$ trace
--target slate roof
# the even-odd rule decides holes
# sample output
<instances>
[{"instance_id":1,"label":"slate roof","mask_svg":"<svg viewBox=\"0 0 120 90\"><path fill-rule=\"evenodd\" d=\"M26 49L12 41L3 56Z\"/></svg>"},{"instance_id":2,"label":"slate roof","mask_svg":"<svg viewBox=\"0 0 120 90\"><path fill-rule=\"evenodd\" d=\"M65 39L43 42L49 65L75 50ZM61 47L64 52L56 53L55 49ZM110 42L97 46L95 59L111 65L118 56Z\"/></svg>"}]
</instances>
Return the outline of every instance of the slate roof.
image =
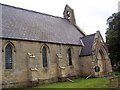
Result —
<instances>
[{"instance_id":1,"label":"slate roof","mask_svg":"<svg viewBox=\"0 0 120 90\"><path fill-rule=\"evenodd\" d=\"M2 5L2 35L0 35L1 38L3 38L17 39L26 40L39 41L55 43L69 44L82 45L79 38L83 36L81 32L73 25L67 20L63 18L45 14L33 11L23 9L14 7L12 6L4 5L4 4L0 4L1 5Z\"/></svg>"},{"instance_id":2,"label":"slate roof","mask_svg":"<svg viewBox=\"0 0 120 90\"><path fill-rule=\"evenodd\" d=\"M80 56L87 56L92 54L92 48L95 36L95 34L90 34L92 35L88 35L86 36L81 38L84 44L84 48L83 46Z\"/></svg>"}]
</instances>

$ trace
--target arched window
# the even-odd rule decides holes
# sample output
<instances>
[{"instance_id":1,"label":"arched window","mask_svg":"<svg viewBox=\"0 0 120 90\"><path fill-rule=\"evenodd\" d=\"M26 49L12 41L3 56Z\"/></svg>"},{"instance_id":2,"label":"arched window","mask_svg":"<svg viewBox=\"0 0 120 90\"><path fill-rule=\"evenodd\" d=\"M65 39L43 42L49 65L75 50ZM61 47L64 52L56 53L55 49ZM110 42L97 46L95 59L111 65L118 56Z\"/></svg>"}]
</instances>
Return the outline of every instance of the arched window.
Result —
<instances>
[{"instance_id":1,"label":"arched window","mask_svg":"<svg viewBox=\"0 0 120 90\"><path fill-rule=\"evenodd\" d=\"M5 48L5 68L8 69L12 69L12 47L9 43Z\"/></svg>"},{"instance_id":2,"label":"arched window","mask_svg":"<svg viewBox=\"0 0 120 90\"><path fill-rule=\"evenodd\" d=\"M105 59L103 51L100 49L99 52L101 56L102 59Z\"/></svg>"},{"instance_id":3,"label":"arched window","mask_svg":"<svg viewBox=\"0 0 120 90\"><path fill-rule=\"evenodd\" d=\"M45 45L42 49L42 55L43 67L47 67L48 66L47 63L47 51Z\"/></svg>"},{"instance_id":4,"label":"arched window","mask_svg":"<svg viewBox=\"0 0 120 90\"><path fill-rule=\"evenodd\" d=\"M71 49L69 47L68 51L68 55L69 65L72 65L72 60Z\"/></svg>"}]
</instances>

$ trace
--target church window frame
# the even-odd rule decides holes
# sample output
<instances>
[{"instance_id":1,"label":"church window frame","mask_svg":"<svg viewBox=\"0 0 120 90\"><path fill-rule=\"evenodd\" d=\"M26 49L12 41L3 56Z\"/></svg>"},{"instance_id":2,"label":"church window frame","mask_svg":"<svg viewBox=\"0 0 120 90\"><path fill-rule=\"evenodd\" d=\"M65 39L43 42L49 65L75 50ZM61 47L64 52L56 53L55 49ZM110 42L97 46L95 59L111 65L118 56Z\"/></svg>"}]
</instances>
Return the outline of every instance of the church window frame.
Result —
<instances>
[{"instance_id":1,"label":"church window frame","mask_svg":"<svg viewBox=\"0 0 120 90\"><path fill-rule=\"evenodd\" d=\"M13 62L12 64L13 60L12 49L12 47L9 43L5 48L5 69L12 69L13 68L12 66Z\"/></svg>"},{"instance_id":2,"label":"church window frame","mask_svg":"<svg viewBox=\"0 0 120 90\"><path fill-rule=\"evenodd\" d=\"M48 67L48 63L47 56L47 48L44 46L43 45L42 52L42 61L43 67Z\"/></svg>"},{"instance_id":3,"label":"church window frame","mask_svg":"<svg viewBox=\"0 0 120 90\"><path fill-rule=\"evenodd\" d=\"M73 65L72 58L72 53L71 48L68 48L67 52L68 56L68 65L72 66Z\"/></svg>"},{"instance_id":4,"label":"church window frame","mask_svg":"<svg viewBox=\"0 0 120 90\"><path fill-rule=\"evenodd\" d=\"M2 49L4 60L4 65L3 63L4 69L9 70L15 69L14 68L15 59L16 49L14 45L11 41L6 42L3 46Z\"/></svg>"}]
</instances>

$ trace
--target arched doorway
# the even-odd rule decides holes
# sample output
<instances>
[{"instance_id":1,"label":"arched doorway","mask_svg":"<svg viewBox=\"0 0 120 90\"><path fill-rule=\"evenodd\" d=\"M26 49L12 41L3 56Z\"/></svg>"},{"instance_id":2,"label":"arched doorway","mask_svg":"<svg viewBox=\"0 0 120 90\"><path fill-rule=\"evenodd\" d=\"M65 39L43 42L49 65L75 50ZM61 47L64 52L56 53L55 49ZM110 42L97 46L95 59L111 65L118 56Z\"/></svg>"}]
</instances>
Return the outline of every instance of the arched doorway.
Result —
<instances>
[{"instance_id":1,"label":"arched doorway","mask_svg":"<svg viewBox=\"0 0 120 90\"><path fill-rule=\"evenodd\" d=\"M100 67L99 76L101 77L102 76L106 76L107 75L107 71L106 60L104 52L100 49L98 53L97 60L98 58L98 66Z\"/></svg>"}]
</instances>

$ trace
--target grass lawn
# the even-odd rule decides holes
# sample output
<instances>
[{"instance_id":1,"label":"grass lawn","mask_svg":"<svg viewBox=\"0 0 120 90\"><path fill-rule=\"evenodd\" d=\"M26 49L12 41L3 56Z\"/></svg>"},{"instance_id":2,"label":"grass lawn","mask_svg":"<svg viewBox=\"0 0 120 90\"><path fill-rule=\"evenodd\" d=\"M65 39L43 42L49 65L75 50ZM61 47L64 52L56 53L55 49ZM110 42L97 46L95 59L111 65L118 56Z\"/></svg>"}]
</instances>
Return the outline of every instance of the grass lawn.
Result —
<instances>
[{"instance_id":1,"label":"grass lawn","mask_svg":"<svg viewBox=\"0 0 120 90\"><path fill-rule=\"evenodd\" d=\"M58 82L49 84L41 85L34 87L27 88L21 89L14 89L17 90L41 90L43 88L59 88L57 89L64 88L109 88L110 82L109 78L105 77L107 78L92 78L88 79L82 78L74 80L72 81L74 82L68 82L70 81L64 82ZM115 76L116 76L120 77L120 72L114 72Z\"/></svg>"},{"instance_id":2,"label":"grass lawn","mask_svg":"<svg viewBox=\"0 0 120 90\"><path fill-rule=\"evenodd\" d=\"M106 78L93 78L91 79L77 79L73 81L75 82L62 82L61 84L61 82L50 84L43 85L35 87L33 88L107 88L109 83L109 80Z\"/></svg>"},{"instance_id":3,"label":"grass lawn","mask_svg":"<svg viewBox=\"0 0 120 90\"><path fill-rule=\"evenodd\" d=\"M109 83L109 79L107 78L95 78L85 79L81 78L81 79L72 80L75 82L68 82L70 81L66 82L58 82L49 84L41 85L35 87L23 89L16 89L19 90L35 90L36 87L38 90L41 88L41 89L44 88L108 88Z\"/></svg>"}]
</instances>

